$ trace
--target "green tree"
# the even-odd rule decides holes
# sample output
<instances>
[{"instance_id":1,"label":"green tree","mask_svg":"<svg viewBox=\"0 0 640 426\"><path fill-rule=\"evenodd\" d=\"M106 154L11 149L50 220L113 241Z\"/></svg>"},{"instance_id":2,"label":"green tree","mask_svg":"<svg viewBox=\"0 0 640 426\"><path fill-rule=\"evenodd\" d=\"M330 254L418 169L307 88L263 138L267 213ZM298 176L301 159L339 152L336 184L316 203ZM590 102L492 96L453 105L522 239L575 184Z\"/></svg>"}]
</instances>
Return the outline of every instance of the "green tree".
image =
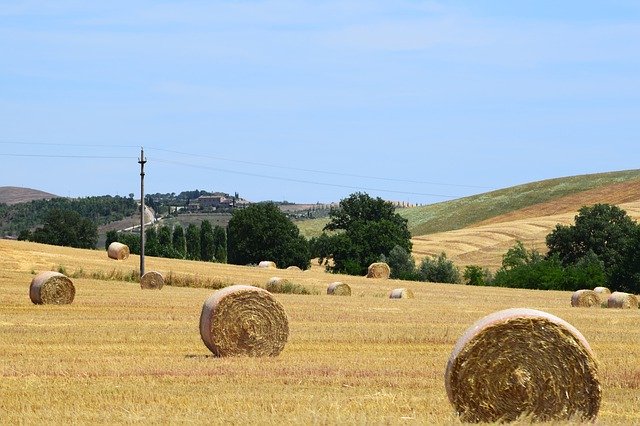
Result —
<instances>
[{"instance_id":1,"label":"green tree","mask_svg":"<svg viewBox=\"0 0 640 426\"><path fill-rule=\"evenodd\" d=\"M176 253L178 253L180 258L186 258L186 239L183 227L178 223L173 230L172 241L172 245Z\"/></svg>"},{"instance_id":2,"label":"green tree","mask_svg":"<svg viewBox=\"0 0 640 426\"><path fill-rule=\"evenodd\" d=\"M46 215L43 226L35 230L32 235L33 241L48 244L81 248L95 248L98 239L97 226L91 220L84 218L77 212L70 210L53 209Z\"/></svg>"},{"instance_id":3,"label":"green tree","mask_svg":"<svg viewBox=\"0 0 640 426\"><path fill-rule=\"evenodd\" d=\"M256 264L263 260L274 261L278 267L282 268L294 265L306 270L310 264L310 254L307 240L299 234L299 230L287 216L273 203L257 203L243 209L234 211L228 225L227 232L228 262L234 264Z\"/></svg>"},{"instance_id":4,"label":"green tree","mask_svg":"<svg viewBox=\"0 0 640 426\"><path fill-rule=\"evenodd\" d=\"M220 263L227 263L227 238L225 229L218 225L216 225L213 230L213 242L215 249L214 256L215 254L215 260Z\"/></svg>"},{"instance_id":5,"label":"green tree","mask_svg":"<svg viewBox=\"0 0 640 426\"><path fill-rule=\"evenodd\" d=\"M380 261L385 262L389 265L391 272L391 278L406 280L414 280L417 278L415 261L411 253L396 244L387 257L383 255L380 259Z\"/></svg>"},{"instance_id":6,"label":"green tree","mask_svg":"<svg viewBox=\"0 0 640 426\"><path fill-rule=\"evenodd\" d=\"M333 231L337 233L315 242L322 248L320 259L330 271L359 275L363 275L370 264L375 262L382 256L388 257L394 246L398 246L406 251L411 252L412 245L406 219L395 213L395 208L393 204L378 197L374 199L367 194L357 192L340 201L338 208L332 208L329 214L330 219L328 224L324 227L324 231ZM329 266L329 259L333 259L333 266Z\"/></svg>"},{"instance_id":7,"label":"green tree","mask_svg":"<svg viewBox=\"0 0 640 426\"><path fill-rule=\"evenodd\" d=\"M201 222L200 231L200 251L201 249L200 259L204 261L213 261L215 253L214 238L213 228L210 222L206 219Z\"/></svg>"},{"instance_id":8,"label":"green tree","mask_svg":"<svg viewBox=\"0 0 640 426\"><path fill-rule=\"evenodd\" d=\"M158 232L158 242L161 247L161 248L168 247L172 246L172 230L168 225L165 225L161 226Z\"/></svg>"},{"instance_id":9,"label":"green tree","mask_svg":"<svg viewBox=\"0 0 640 426\"><path fill-rule=\"evenodd\" d=\"M463 275L463 279L467 285L481 286L490 285L492 281L492 277L491 273L488 268L483 268L478 265L466 265Z\"/></svg>"},{"instance_id":10,"label":"green tree","mask_svg":"<svg viewBox=\"0 0 640 426\"><path fill-rule=\"evenodd\" d=\"M186 232L186 242L187 258L191 260L200 260L201 253L200 246L200 231L198 226L192 223L188 225Z\"/></svg>"},{"instance_id":11,"label":"green tree","mask_svg":"<svg viewBox=\"0 0 640 426\"><path fill-rule=\"evenodd\" d=\"M158 237L158 233L154 227L149 227L145 229L145 254L149 256L160 256L161 252L160 250L160 246Z\"/></svg>"},{"instance_id":12,"label":"green tree","mask_svg":"<svg viewBox=\"0 0 640 426\"><path fill-rule=\"evenodd\" d=\"M451 260L447 259L446 255L443 251L440 255L423 258L418 268L418 276L420 281L436 282L441 283L460 283L461 281L460 273L458 269Z\"/></svg>"},{"instance_id":13,"label":"green tree","mask_svg":"<svg viewBox=\"0 0 640 426\"><path fill-rule=\"evenodd\" d=\"M113 242L117 242L118 240L118 232L115 230L108 230L106 234L105 249L108 249L109 245Z\"/></svg>"}]
</instances>

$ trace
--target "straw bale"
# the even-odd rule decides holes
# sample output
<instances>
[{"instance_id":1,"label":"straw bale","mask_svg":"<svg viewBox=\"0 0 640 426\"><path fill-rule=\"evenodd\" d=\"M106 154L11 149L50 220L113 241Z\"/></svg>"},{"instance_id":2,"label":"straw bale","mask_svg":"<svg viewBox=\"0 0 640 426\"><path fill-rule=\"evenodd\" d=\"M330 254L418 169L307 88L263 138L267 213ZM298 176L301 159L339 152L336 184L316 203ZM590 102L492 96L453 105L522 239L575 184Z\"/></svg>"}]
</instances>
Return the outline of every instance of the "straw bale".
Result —
<instances>
[{"instance_id":1,"label":"straw bale","mask_svg":"<svg viewBox=\"0 0 640 426\"><path fill-rule=\"evenodd\" d=\"M606 306L608 298L611 293L611 292L607 287L603 287L602 286L594 288L594 291L597 295L601 304L602 305Z\"/></svg>"},{"instance_id":2,"label":"straw bale","mask_svg":"<svg viewBox=\"0 0 640 426\"><path fill-rule=\"evenodd\" d=\"M228 356L277 356L283 349L288 338L289 331L288 320L285 310L272 294L263 289L246 285L235 285L216 291L206 300L203 306L200 319L200 334L205 345L217 356L223 357Z\"/></svg>"},{"instance_id":3,"label":"straw bale","mask_svg":"<svg viewBox=\"0 0 640 426\"><path fill-rule=\"evenodd\" d=\"M154 271L149 271L142 276L140 280L140 285L142 289L154 289L159 290L163 287L164 283L164 279L162 275L158 272Z\"/></svg>"},{"instance_id":4,"label":"straw bale","mask_svg":"<svg viewBox=\"0 0 640 426\"><path fill-rule=\"evenodd\" d=\"M275 262L271 261L260 261L258 265L258 267L263 268L277 268L277 266Z\"/></svg>"},{"instance_id":5,"label":"straw bale","mask_svg":"<svg viewBox=\"0 0 640 426\"><path fill-rule=\"evenodd\" d=\"M381 262L377 262L372 264L368 267L368 271L366 277L369 278L377 278L388 279L390 275L390 268L387 263Z\"/></svg>"},{"instance_id":6,"label":"straw bale","mask_svg":"<svg viewBox=\"0 0 640 426\"><path fill-rule=\"evenodd\" d=\"M414 298L414 294L413 293L410 289L404 288L399 288L392 290L389 295L389 298L394 299L399 299Z\"/></svg>"},{"instance_id":7,"label":"straw bale","mask_svg":"<svg viewBox=\"0 0 640 426\"><path fill-rule=\"evenodd\" d=\"M75 288L71 280L63 274L53 271L44 271L35 276L31 281L29 293L31 301L35 304L69 304L73 302L75 295Z\"/></svg>"},{"instance_id":8,"label":"straw bale","mask_svg":"<svg viewBox=\"0 0 640 426\"><path fill-rule=\"evenodd\" d=\"M289 270L298 271L302 271L300 270L302 269L297 266L293 265L288 267L285 269Z\"/></svg>"},{"instance_id":9,"label":"straw bale","mask_svg":"<svg viewBox=\"0 0 640 426\"><path fill-rule=\"evenodd\" d=\"M487 422L494 423L522 420L529 422L546 421L594 421L598 413L601 400L601 388L598 376L598 365L592 350L582 334L566 321L545 312L529 309L519 308L496 312L481 319L467 329L457 342L446 365L445 384L448 397L463 422Z\"/></svg>"},{"instance_id":10,"label":"straw bale","mask_svg":"<svg viewBox=\"0 0 640 426\"><path fill-rule=\"evenodd\" d=\"M635 295L623 292L614 292L607 298L607 304L608 308L633 309L638 309L638 300Z\"/></svg>"},{"instance_id":11,"label":"straw bale","mask_svg":"<svg viewBox=\"0 0 640 426\"><path fill-rule=\"evenodd\" d=\"M130 251L128 246L124 244L117 242L112 242L108 248L108 257L112 259L119 260L123 260L128 258L130 254Z\"/></svg>"},{"instance_id":12,"label":"straw bale","mask_svg":"<svg viewBox=\"0 0 640 426\"><path fill-rule=\"evenodd\" d=\"M351 289L349 285L345 283L339 282L334 282L328 285L327 292L328 295L347 296L351 296Z\"/></svg>"},{"instance_id":13,"label":"straw bale","mask_svg":"<svg viewBox=\"0 0 640 426\"><path fill-rule=\"evenodd\" d=\"M266 290L272 293L282 293L283 291L283 287L284 287L291 284L288 280L283 278L277 277L272 277L267 281L266 286Z\"/></svg>"},{"instance_id":14,"label":"straw bale","mask_svg":"<svg viewBox=\"0 0 640 426\"><path fill-rule=\"evenodd\" d=\"M578 290L573 293L571 299L571 307L600 307L600 300L596 292L592 290L586 289L581 289L583 290Z\"/></svg>"}]
</instances>

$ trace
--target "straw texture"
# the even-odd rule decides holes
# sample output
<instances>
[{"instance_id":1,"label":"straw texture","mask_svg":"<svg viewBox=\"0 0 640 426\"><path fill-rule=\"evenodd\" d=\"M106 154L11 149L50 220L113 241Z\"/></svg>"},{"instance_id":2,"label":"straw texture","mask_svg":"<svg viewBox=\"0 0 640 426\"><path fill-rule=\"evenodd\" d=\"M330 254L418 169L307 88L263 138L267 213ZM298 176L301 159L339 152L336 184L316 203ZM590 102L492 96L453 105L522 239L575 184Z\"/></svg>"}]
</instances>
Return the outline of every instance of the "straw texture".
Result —
<instances>
[{"instance_id":1,"label":"straw texture","mask_svg":"<svg viewBox=\"0 0 640 426\"><path fill-rule=\"evenodd\" d=\"M389 295L389 298L394 299L401 299L414 298L414 294L413 293L410 289L404 288L399 288L392 290Z\"/></svg>"},{"instance_id":2,"label":"straw texture","mask_svg":"<svg viewBox=\"0 0 640 426\"><path fill-rule=\"evenodd\" d=\"M519 420L531 421L594 420L598 413L601 400L601 389L598 377L597 363L588 343L579 331L563 320L545 312L522 308L496 312L483 318L467 329L456 344L447 364L445 375L445 385L448 396L456 411L464 422L502 422Z\"/></svg>"},{"instance_id":3,"label":"straw texture","mask_svg":"<svg viewBox=\"0 0 640 426\"><path fill-rule=\"evenodd\" d=\"M592 290L586 289L581 289L583 290L578 290L573 293L571 299L571 307L600 307L600 300L596 292Z\"/></svg>"},{"instance_id":4,"label":"straw texture","mask_svg":"<svg viewBox=\"0 0 640 426\"><path fill-rule=\"evenodd\" d=\"M594 288L594 291L597 295L602 306L603 303L606 307L608 298L611 293L611 291L606 287L599 286L599 287Z\"/></svg>"},{"instance_id":5,"label":"straw texture","mask_svg":"<svg viewBox=\"0 0 640 426\"><path fill-rule=\"evenodd\" d=\"M275 262L271 261L260 261L258 265L258 267L263 268L277 268L277 266Z\"/></svg>"},{"instance_id":6,"label":"straw texture","mask_svg":"<svg viewBox=\"0 0 640 426\"><path fill-rule=\"evenodd\" d=\"M63 274L52 271L44 271L35 276L31 281L29 294L31 301L35 304L71 304L75 296L75 288L71 280Z\"/></svg>"},{"instance_id":7,"label":"straw texture","mask_svg":"<svg viewBox=\"0 0 640 426\"><path fill-rule=\"evenodd\" d=\"M390 268L387 263L381 262L377 262L372 264L368 267L368 271L366 277L369 278L377 278L388 279L390 275Z\"/></svg>"},{"instance_id":8,"label":"straw texture","mask_svg":"<svg viewBox=\"0 0 640 426\"><path fill-rule=\"evenodd\" d=\"M281 304L266 290L252 286L242 285L234 285L217 291L206 300L203 306L200 319L200 333L204 344L218 357L235 356L277 356L283 349L287 341L289 332L288 319L285 311Z\"/></svg>"},{"instance_id":9,"label":"straw texture","mask_svg":"<svg viewBox=\"0 0 640 426\"><path fill-rule=\"evenodd\" d=\"M632 294L621 292L614 292L608 297L607 304L608 308L631 309L638 309L638 300L636 296Z\"/></svg>"},{"instance_id":10,"label":"straw texture","mask_svg":"<svg viewBox=\"0 0 640 426\"><path fill-rule=\"evenodd\" d=\"M351 296L351 289L349 285L341 282L334 282L328 285L327 292L328 295L345 296Z\"/></svg>"},{"instance_id":11,"label":"straw texture","mask_svg":"<svg viewBox=\"0 0 640 426\"><path fill-rule=\"evenodd\" d=\"M128 246L124 244L117 242L113 242L109 245L108 250L108 257L112 259L119 260L123 260L128 258L130 254L130 251Z\"/></svg>"},{"instance_id":12,"label":"straw texture","mask_svg":"<svg viewBox=\"0 0 640 426\"><path fill-rule=\"evenodd\" d=\"M163 287L164 283L164 279L162 275L158 272L154 271L149 271L144 274L141 278L140 283L142 289L152 289L159 290Z\"/></svg>"}]
</instances>

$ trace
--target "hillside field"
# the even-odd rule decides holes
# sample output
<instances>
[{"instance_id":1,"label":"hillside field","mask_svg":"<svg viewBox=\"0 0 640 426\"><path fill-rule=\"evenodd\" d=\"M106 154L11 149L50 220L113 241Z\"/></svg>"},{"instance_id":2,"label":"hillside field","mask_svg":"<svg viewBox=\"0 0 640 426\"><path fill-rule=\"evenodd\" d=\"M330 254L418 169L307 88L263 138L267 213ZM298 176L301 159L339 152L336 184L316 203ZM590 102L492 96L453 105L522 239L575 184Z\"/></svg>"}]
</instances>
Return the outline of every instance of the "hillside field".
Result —
<instances>
[{"instance_id":1,"label":"hillside field","mask_svg":"<svg viewBox=\"0 0 640 426\"><path fill-rule=\"evenodd\" d=\"M474 321L494 311L512 307L527 307L546 311L567 320L583 333L597 356L603 393L599 424L640 424L640 331L637 326L640 310L615 310L596 308L570 308L570 292L523 290L372 279L328 274L316 268L308 272L266 269L147 257L147 269L220 284L240 283L262 286L273 275L288 278L316 292L311 295L275 295L289 314L290 338L283 352L276 358L214 358L201 341L198 329L201 307L213 289L166 286L161 291L143 290L134 282L75 277L76 301L67 306L33 305L28 296L29 283L37 271L64 268L69 276L126 275L138 268L139 258L134 255L123 261L110 260L102 250L82 250L0 239L0 358L0 423L5 424L132 423L267 424L459 424L446 395L443 378L446 363L457 339ZM351 297L326 296L326 286L337 279L351 285ZM390 300L387 296L391 288L408 287L416 294L414 299Z\"/></svg>"}]
</instances>

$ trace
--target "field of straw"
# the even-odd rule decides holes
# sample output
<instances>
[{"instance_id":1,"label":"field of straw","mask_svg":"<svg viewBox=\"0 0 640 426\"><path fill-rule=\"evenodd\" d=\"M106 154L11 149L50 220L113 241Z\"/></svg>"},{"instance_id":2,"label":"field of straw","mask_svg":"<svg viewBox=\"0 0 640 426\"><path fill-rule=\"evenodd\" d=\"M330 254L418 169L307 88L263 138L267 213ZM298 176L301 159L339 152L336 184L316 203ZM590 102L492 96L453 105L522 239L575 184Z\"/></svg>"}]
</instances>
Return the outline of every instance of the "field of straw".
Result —
<instances>
[{"instance_id":1,"label":"field of straw","mask_svg":"<svg viewBox=\"0 0 640 426\"><path fill-rule=\"evenodd\" d=\"M142 290L137 282L126 280L140 263L136 255L120 261L109 259L106 252L73 249L0 239L0 424L86 423L97 424L132 423L261 424L447 424L460 422L447 398L444 383L445 366L457 339L475 320L500 309L523 307L543 310L570 322L584 335L598 358L603 398L598 421L604 424L640 424L640 310L571 308L571 293L472 287L330 275L317 268L307 272L278 270L277 275L308 288L312 295L274 294L289 316L290 338L278 358L215 358L199 336L199 317L204 301L214 292L212 288L187 288L168 283L160 290ZM148 258L146 269L172 276L174 284L189 281L212 287L236 283L264 286L275 270L185 261ZM73 277L76 296L71 305L34 305L29 298L29 284L37 272L54 269ZM327 296L327 285L338 280L351 286L351 297ZM388 299L390 290L403 287L413 291L414 299Z\"/></svg>"}]
</instances>

